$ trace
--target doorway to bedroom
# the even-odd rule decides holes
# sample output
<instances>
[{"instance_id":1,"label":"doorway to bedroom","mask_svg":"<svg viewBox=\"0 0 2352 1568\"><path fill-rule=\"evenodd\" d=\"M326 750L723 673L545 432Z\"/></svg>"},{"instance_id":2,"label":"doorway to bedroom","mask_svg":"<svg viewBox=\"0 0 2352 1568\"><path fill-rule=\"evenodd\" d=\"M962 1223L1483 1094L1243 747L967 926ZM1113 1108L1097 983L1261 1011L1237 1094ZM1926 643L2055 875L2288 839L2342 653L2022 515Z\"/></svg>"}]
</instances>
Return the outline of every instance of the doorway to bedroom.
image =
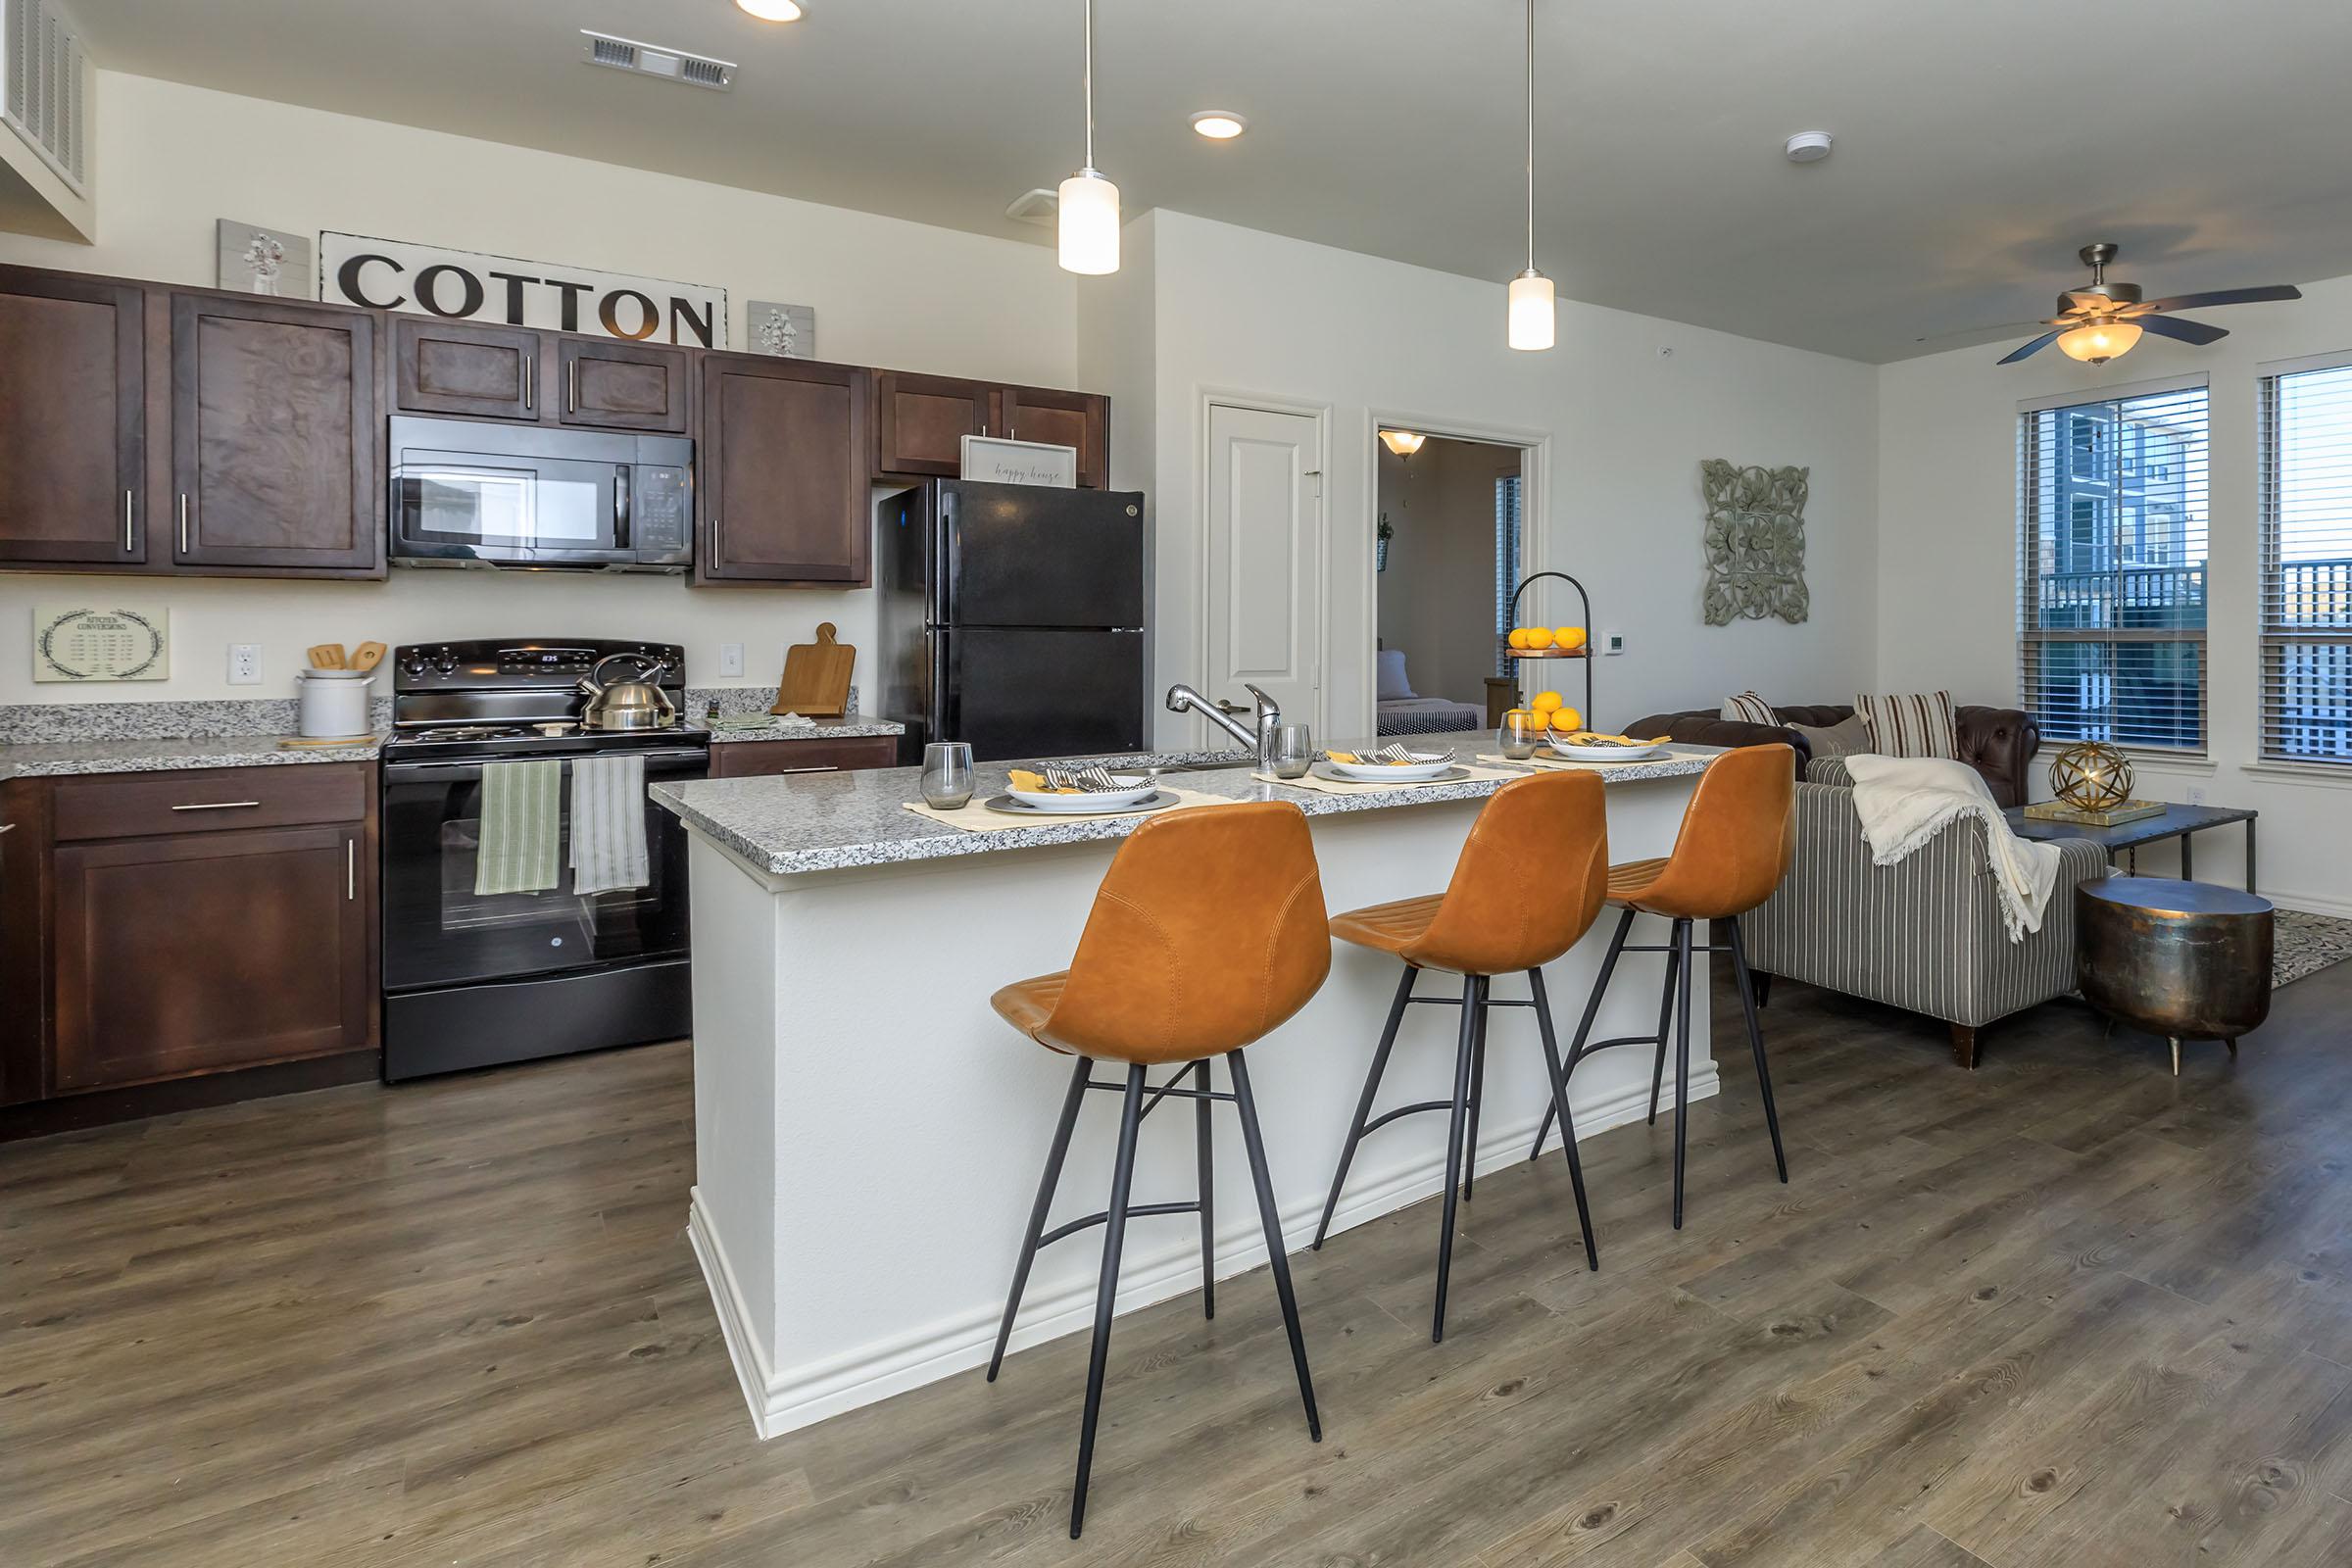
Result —
<instances>
[{"instance_id":1,"label":"doorway to bedroom","mask_svg":"<svg viewBox=\"0 0 2352 1568\"><path fill-rule=\"evenodd\" d=\"M1384 736L1439 733L1485 727L1510 703L1509 609L1527 561L1523 528L1527 453L1518 445L1430 434L1383 425L1377 457L1375 572L1375 706L1378 733Z\"/></svg>"}]
</instances>

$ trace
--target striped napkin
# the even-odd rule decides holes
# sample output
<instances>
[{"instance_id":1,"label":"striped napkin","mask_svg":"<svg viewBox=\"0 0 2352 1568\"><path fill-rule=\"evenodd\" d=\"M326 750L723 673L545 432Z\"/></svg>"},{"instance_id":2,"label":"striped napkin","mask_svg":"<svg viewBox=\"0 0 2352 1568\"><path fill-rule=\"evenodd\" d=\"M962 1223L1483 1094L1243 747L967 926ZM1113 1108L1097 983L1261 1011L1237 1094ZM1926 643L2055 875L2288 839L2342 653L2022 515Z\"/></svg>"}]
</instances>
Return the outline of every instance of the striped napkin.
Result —
<instances>
[{"instance_id":1,"label":"striped napkin","mask_svg":"<svg viewBox=\"0 0 2352 1568\"><path fill-rule=\"evenodd\" d=\"M1083 793L1122 792L1133 787L1119 784L1104 765L1098 764L1072 769L1049 763L1044 770L1050 788L1059 791L1076 790Z\"/></svg>"},{"instance_id":2,"label":"striped napkin","mask_svg":"<svg viewBox=\"0 0 2352 1568\"><path fill-rule=\"evenodd\" d=\"M474 891L479 896L544 892L559 884L563 761L554 760L486 762L483 767Z\"/></svg>"},{"instance_id":3,"label":"striped napkin","mask_svg":"<svg viewBox=\"0 0 2352 1568\"><path fill-rule=\"evenodd\" d=\"M1328 760L1363 765L1410 765L1453 761L1454 754L1450 748L1442 753L1417 753L1400 744L1393 744L1370 751L1353 753L1340 752L1325 752Z\"/></svg>"}]
</instances>

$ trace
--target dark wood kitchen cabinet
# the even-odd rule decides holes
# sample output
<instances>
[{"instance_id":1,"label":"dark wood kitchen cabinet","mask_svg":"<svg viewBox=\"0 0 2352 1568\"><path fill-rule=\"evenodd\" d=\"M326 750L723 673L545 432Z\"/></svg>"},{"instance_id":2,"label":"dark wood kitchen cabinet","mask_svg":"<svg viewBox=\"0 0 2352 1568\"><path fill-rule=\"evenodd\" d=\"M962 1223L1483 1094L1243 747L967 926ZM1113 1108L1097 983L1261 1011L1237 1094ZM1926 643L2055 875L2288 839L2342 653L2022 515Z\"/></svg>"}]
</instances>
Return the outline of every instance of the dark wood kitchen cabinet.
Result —
<instances>
[{"instance_id":1,"label":"dark wood kitchen cabinet","mask_svg":"<svg viewBox=\"0 0 2352 1568\"><path fill-rule=\"evenodd\" d=\"M1103 488L1108 482L1107 427L1108 399L1099 395L886 370L874 372L876 448L875 476L956 476L961 470L961 438L969 434L1072 446L1078 453L1078 482L1081 487Z\"/></svg>"},{"instance_id":2,"label":"dark wood kitchen cabinet","mask_svg":"<svg viewBox=\"0 0 2352 1568\"><path fill-rule=\"evenodd\" d=\"M718 778L806 774L885 768L897 765L899 737L884 735L825 739L821 738L725 742L711 746L710 776Z\"/></svg>"},{"instance_id":3,"label":"dark wood kitchen cabinet","mask_svg":"<svg viewBox=\"0 0 2352 1568\"><path fill-rule=\"evenodd\" d=\"M378 470L383 424L376 393L377 318L368 313L281 300L221 294L175 293L172 298L172 558L176 564L199 567L298 569L337 574L372 575L382 567L384 539Z\"/></svg>"},{"instance_id":4,"label":"dark wood kitchen cabinet","mask_svg":"<svg viewBox=\"0 0 2352 1568\"><path fill-rule=\"evenodd\" d=\"M17 269L0 269L0 563L116 565L143 563L146 558L144 359L144 293L138 287L110 280Z\"/></svg>"},{"instance_id":5,"label":"dark wood kitchen cabinet","mask_svg":"<svg viewBox=\"0 0 2352 1568\"><path fill-rule=\"evenodd\" d=\"M707 354L702 363L699 515L695 582L865 587L870 581L872 503L869 485L868 372L857 367L760 356Z\"/></svg>"},{"instance_id":6,"label":"dark wood kitchen cabinet","mask_svg":"<svg viewBox=\"0 0 2352 1568\"><path fill-rule=\"evenodd\" d=\"M999 390L995 424L1009 439L1072 446L1077 452L1077 484L1086 488L1104 488L1108 482L1107 425L1108 399L1100 395L1008 385Z\"/></svg>"},{"instance_id":7,"label":"dark wood kitchen cabinet","mask_svg":"<svg viewBox=\"0 0 2352 1568\"><path fill-rule=\"evenodd\" d=\"M405 412L474 418L539 420L542 335L530 329L454 323L427 317L404 315L391 318L395 406Z\"/></svg>"},{"instance_id":8,"label":"dark wood kitchen cabinet","mask_svg":"<svg viewBox=\"0 0 2352 1568\"><path fill-rule=\"evenodd\" d=\"M560 340L559 360L563 385L559 418L564 424L679 434L688 432L691 372L685 352L625 341L566 337Z\"/></svg>"}]
</instances>

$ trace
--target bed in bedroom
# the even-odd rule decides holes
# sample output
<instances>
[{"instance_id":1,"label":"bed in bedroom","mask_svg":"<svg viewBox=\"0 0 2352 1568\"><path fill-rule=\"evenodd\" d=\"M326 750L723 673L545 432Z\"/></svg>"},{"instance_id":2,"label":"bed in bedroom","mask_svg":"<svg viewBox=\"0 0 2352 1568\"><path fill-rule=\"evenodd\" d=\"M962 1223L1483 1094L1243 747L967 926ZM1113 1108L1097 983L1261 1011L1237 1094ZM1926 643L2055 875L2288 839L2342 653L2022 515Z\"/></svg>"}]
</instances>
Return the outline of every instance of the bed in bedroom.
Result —
<instances>
[{"instance_id":1,"label":"bed in bedroom","mask_svg":"<svg viewBox=\"0 0 2352 1568\"><path fill-rule=\"evenodd\" d=\"M1445 733L1485 728L1484 706L1417 695L1411 688L1402 650L1382 649L1376 655L1377 674L1376 709L1377 734L1387 736Z\"/></svg>"}]
</instances>

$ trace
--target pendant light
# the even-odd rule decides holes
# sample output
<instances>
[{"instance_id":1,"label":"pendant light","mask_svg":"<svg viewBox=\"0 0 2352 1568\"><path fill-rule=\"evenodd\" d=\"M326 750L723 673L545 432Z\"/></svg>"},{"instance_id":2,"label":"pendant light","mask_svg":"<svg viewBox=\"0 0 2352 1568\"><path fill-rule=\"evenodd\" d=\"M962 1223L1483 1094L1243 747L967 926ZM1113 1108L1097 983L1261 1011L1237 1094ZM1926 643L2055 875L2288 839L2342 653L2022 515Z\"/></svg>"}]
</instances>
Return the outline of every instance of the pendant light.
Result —
<instances>
[{"instance_id":1,"label":"pendant light","mask_svg":"<svg viewBox=\"0 0 2352 1568\"><path fill-rule=\"evenodd\" d=\"M1510 349L1526 351L1549 350L1555 344L1554 284L1535 267L1534 128L1534 0L1526 0L1525 91L1526 121L1526 267L1508 283L1507 337Z\"/></svg>"},{"instance_id":2,"label":"pendant light","mask_svg":"<svg viewBox=\"0 0 2352 1568\"><path fill-rule=\"evenodd\" d=\"M1092 77L1094 57L1094 0L1085 0L1085 47L1084 89L1086 120L1085 166L1058 185L1058 259L1061 269L1080 274L1099 275L1117 271L1120 262L1120 219L1117 187L1094 168L1094 106Z\"/></svg>"}]
</instances>

